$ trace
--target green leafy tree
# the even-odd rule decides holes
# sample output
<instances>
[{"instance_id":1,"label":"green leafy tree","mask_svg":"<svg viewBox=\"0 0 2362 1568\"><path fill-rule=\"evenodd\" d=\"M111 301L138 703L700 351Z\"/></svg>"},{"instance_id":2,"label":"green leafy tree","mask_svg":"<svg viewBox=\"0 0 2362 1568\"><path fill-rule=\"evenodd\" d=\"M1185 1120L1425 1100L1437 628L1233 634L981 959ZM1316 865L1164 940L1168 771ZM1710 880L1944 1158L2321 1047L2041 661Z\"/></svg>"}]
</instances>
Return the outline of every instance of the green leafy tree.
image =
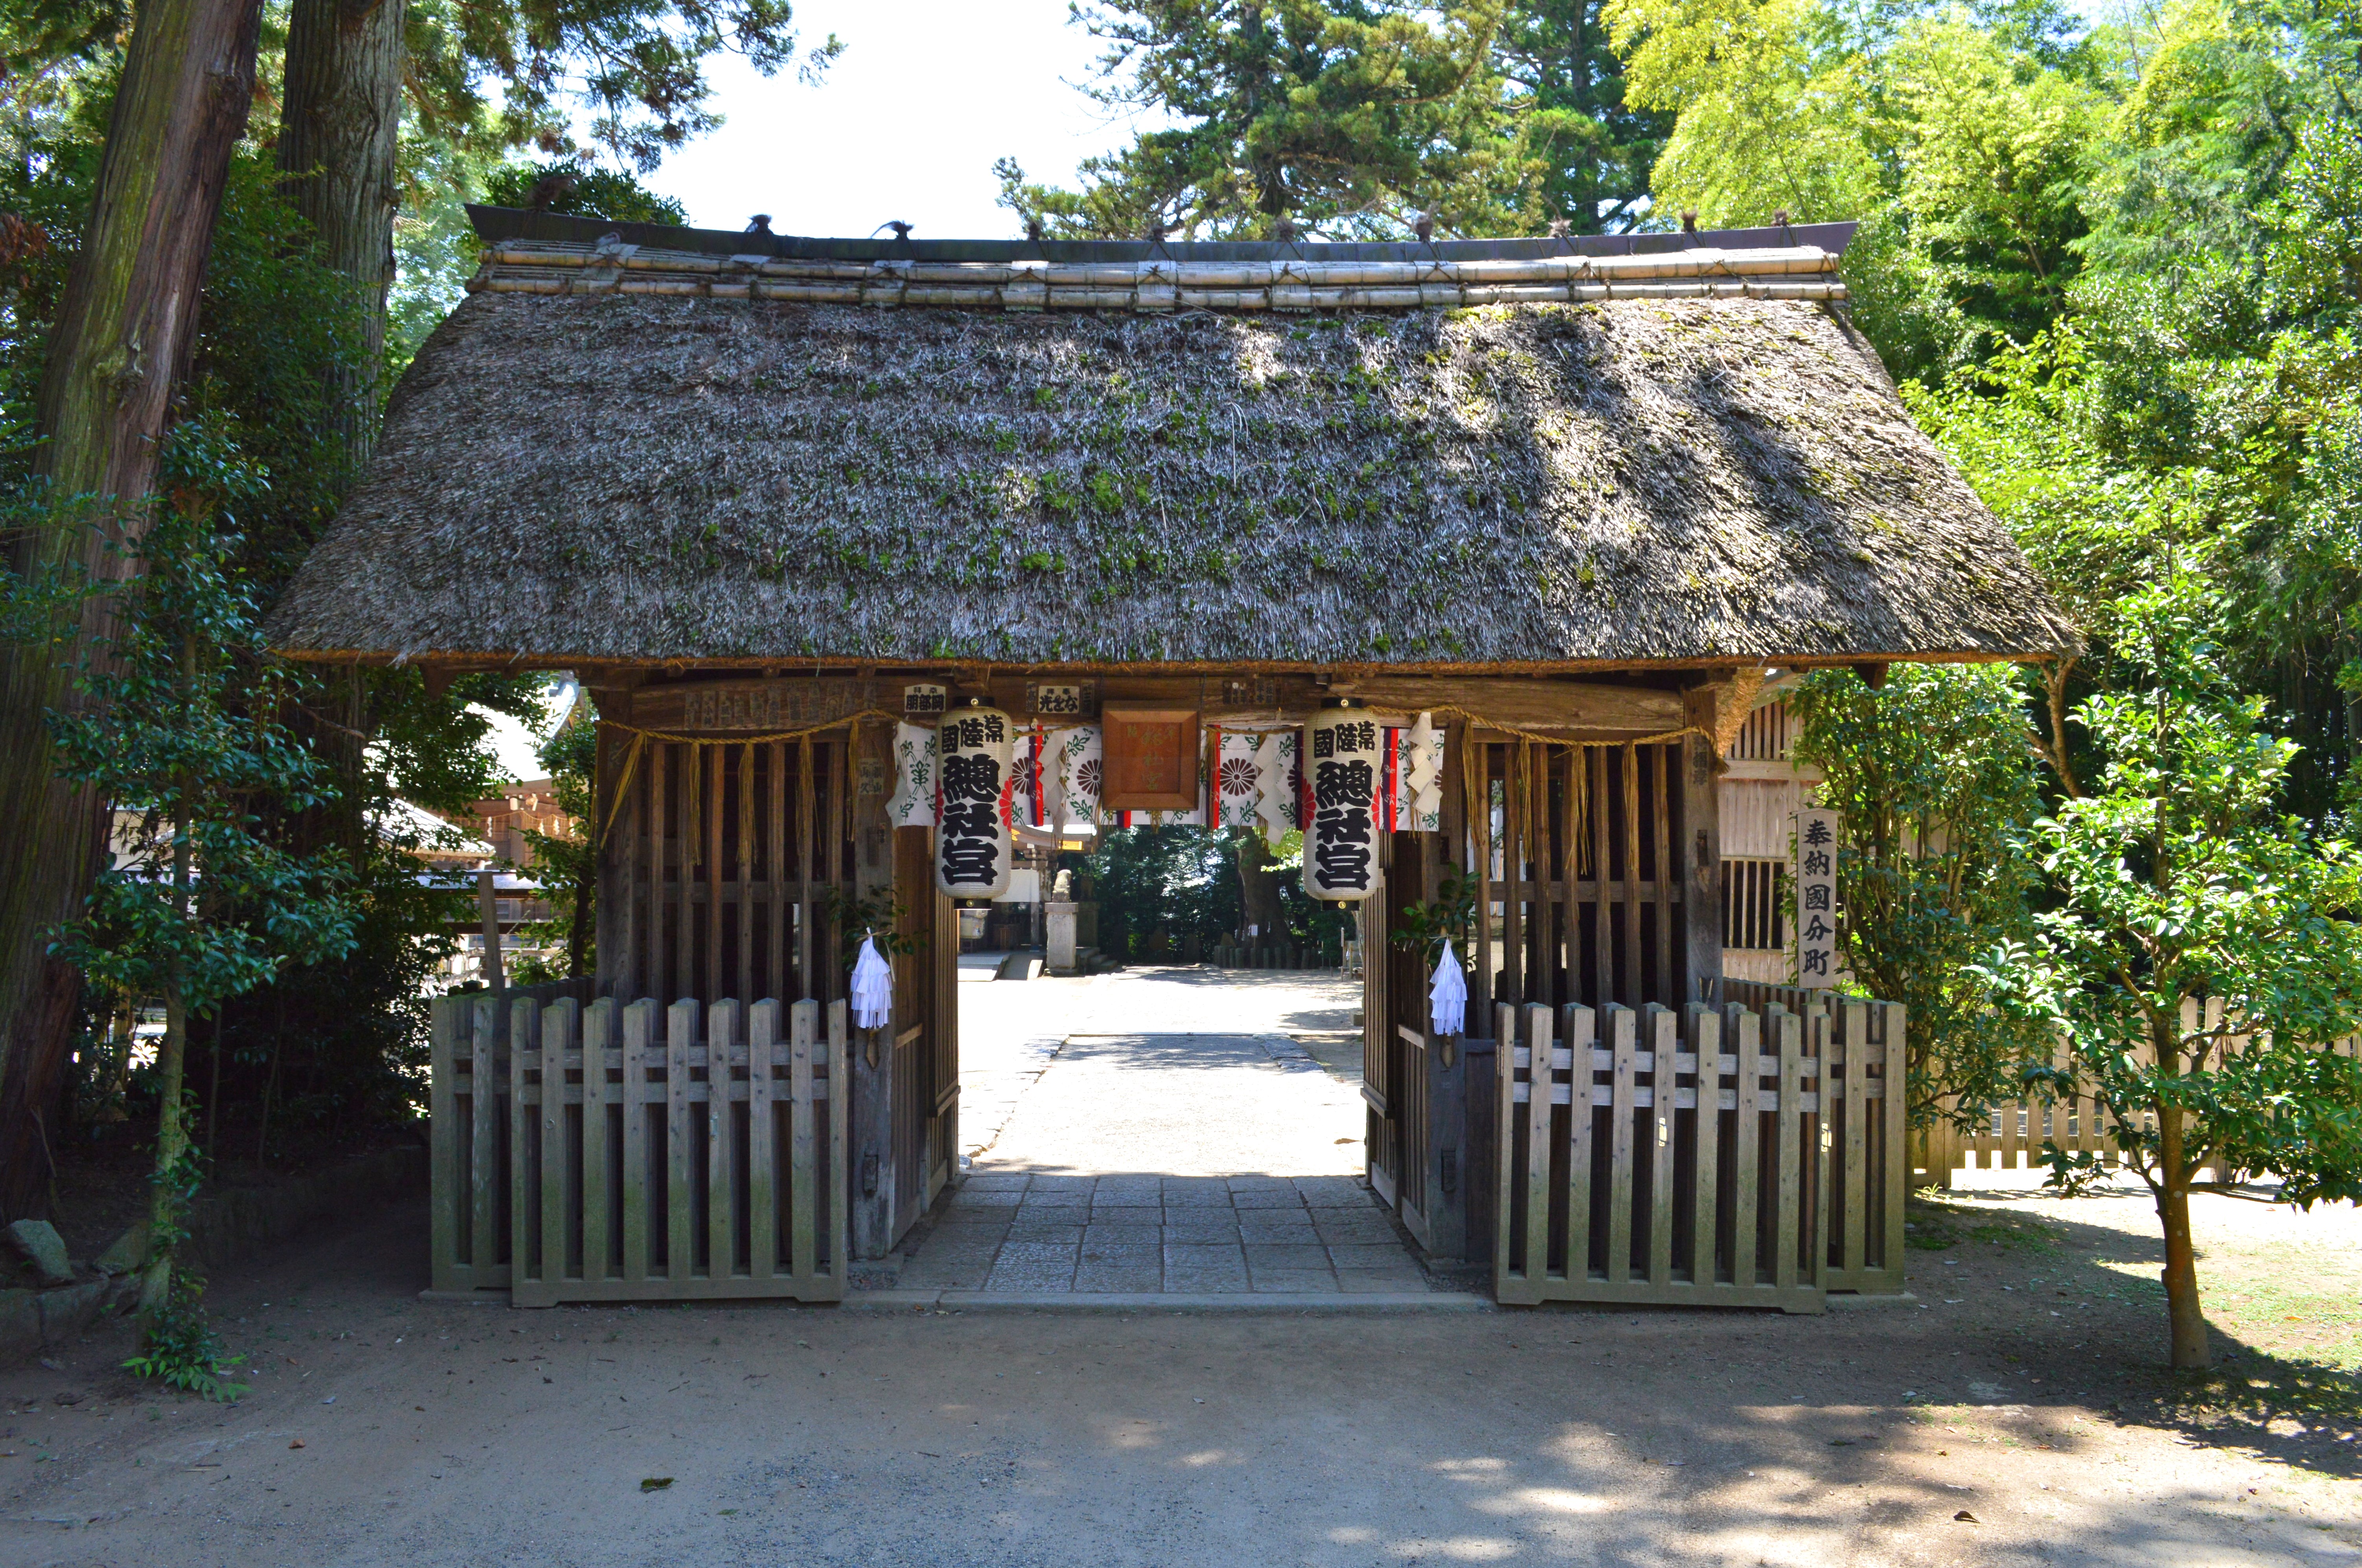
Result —
<instances>
[{"instance_id":1,"label":"green leafy tree","mask_svg":"<svg viewBox=\"0 0 2362 1568\"><path fill-rule=\"evenodd\" d=\"M2154 581L2116 606L2114 644L2138 680L2085 700L2073 712L2099 759L2087 790L2070 775L2059 809L2036 823L2036 842L2057 903L2038 915L2031 943L2005 944L1981 974L2016 1017L2063 1034L2072 1054L2067 1068L2030 1067L2027 1079L2092 1093L2125 1162L2149 1187L2162 1222L2172 1365L2190 1370L2210 1364L2189 1209L2191 1188L2208 1161L2280 1180L2280 1199L2299 1205L2362 1197L2362 1062L2322 1048L2362 1025L2362 935L2354 923L2362 870L2345 845L2322 842L2279 808L2293 744L2265 730L2265 702L2238 691L2225 668L2202 553L2170 546L2161 552ZM2091 1175L2097 1156L2050 1149L2054 1183ZM2204 999L2222 1008L2185 1016L2184 1000Z\"/></svg>"},{"instance_id":2,"label":"green leafy tree","mask_svg":"<svg viewBox=\"0 0 2362 1568\"><path fill-rule=\"evenodd\" d=\"M184 1081L190 1020L271 978L283 963L331 957L350 946L354 919L334 863L291 855L265 833L257 801L306 803L326 787L321 767L289 734L280 715L295 692L288 671L266 657L251 583L242 579L222 507L253 496L260 476L236 448L199 424L182 427L170 447L165 480L171 498L146 529L115 545L141 558L112 605L112 646L83 666L76 681L87 701L51 718L61 774L115 801L130 824L116 828L114 863L98 877L85 916L60 932L58 950L98 985L124 995L161 997L166 1021L157 1063L160 1091L149 1256L141 1283L146 1337L139 1370L204 1392L219 1392L217 1356L198 1322L193 1286L176 1278L174 1247L196 1173Z\"/></svg>"},{"instance_id":3,"label":"green leafy tree","mask_svg":"<svg viewBox=\"0 0 2362 1568\"><path fill-rule=\"evenodd\" d=\"M2036 871L2025 837L2039 808L2036 764L2027 745L2025 703L2016 671L2009 666L1907 666L1874 690L1849 670L1816 672L1787 699L1801 722L1794 759L1824 773L1816 793L1845 823L1838 867L1841 952L1854 979L1871 995L1907 1008L1908 1122L1916 1130L1946 1116L1965 1129L2014 1091L2018 1064L2041 1053L2047 1040L2018 1021L1994 1016L1991 985L1975 965L1998 939L2026 938Z\"/></svg>"},{"instance_id":4,"label":"green leafy tree","mask_svg":"<svg viewBox=\"0 0 2362 1568\"><path fill-rule=\"evenodd\" d=\"M1505 0L1450 0L1433 6L1392 0L1132 0L1129 4L1076 10L1076 17L1107 45L1090 96L1111 112L1164 116L1180 124L1141 133L1128 149L1082 163L1078 190L1030 183L1013 159L996 163L1004 205L1056 237L1272 238L1285 219L1309 234L1395 237L1407 233L1417 215L1433 214L1440 232L1495 233L1514 223L1509 211L1530 176L1513 142L1505 83L1492 58Z\"/></svg>"},{"instance_id":5,"label":"green leafy tree","mask_svg":"<svg viewBox=\"0 0 2362 1568\"><path fill-rule=\"evenodd\" d=\"M686 222L686 211L679 201L647 191L632 173L584 166L568 160L539 162L509 162L491 171L484 179L484 199L491 204L513 207L540 206L549 211L613 221L679 226Z\"/></svg>"},{"instance_id":6,"label":"green leafy tree","mask_svg":"<svg viewBox=\"0 0 2362 1568\"><path fill-rule=\"evenodd\" d=\"M1636 226L1649 208L1649 174L1674 122L1670 113L1634 106L1627 102L1623 67L1602 16L1606 0L1528 0L1506 7L1496 46L1496 66L1518 95L1519 145L1536 170L1528 217L1560 218L1575 233L1619 232Z\"/></svg>"},{"instance_id":7,"label":"green leafy tree","mask_svg":"<svg viewBox=\"0 0 2362 1568\"><path fill-rule=\"evenodd\" d=\"M1656 203L1695 211L1710 226L1854 218L1864 223L1844 262L1856 316L1899 375L1935 375L2032 335L2058 315L2081 259L2082 160L2106 120L2107 99L2052 41L2056 30L2046 7L2012 19L1898 6L1849 15L1809 0L1612 0L1603 16L1628 58L1626 96L1636 107L1680 116L1650 177Z\"/></svg>"},{"instance_id":8,"label":"green leafy tree","mask_svg":"<svg viewBox=\"0 0 2362 1568\"><path fill-rule=\"evenodd\" d=\"M560 836L528 829L524 834L532 851L532 870L552 907L552 921L529 932L536 941L562 943L566 955L564 974L550 974L546 978L588 977L596 974L595 932L599 826L593 815L593 784L596 766L598 725L585 709L578 708L539 748L538 756L551 778L557 810L576 824L573 832ZM520 968L518 983L533 983Z\"/></svg>"}]
</instances>

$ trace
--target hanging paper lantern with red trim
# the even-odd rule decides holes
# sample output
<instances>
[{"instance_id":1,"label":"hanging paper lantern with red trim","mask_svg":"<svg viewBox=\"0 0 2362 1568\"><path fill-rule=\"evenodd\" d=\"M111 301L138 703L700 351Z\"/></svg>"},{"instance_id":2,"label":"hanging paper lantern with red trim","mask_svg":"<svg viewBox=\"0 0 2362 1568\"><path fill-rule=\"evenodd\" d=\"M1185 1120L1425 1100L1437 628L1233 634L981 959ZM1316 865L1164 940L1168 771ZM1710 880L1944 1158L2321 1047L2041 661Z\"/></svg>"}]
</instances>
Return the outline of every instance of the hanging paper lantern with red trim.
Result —
<instances>
[{"instance_id":1,"label":"hanging paper lantern with red trim","mask_svg":"<svg viewBox=\"0 0 2362 1568\"><path fill-rule=\"evenodd\" d=\"M936 828L936 874L939 891L962 900L990 900L1009 889L1013 864L1014 728L1007 713L972 698L968 705L947 712L939 726L939 805Z\"/></svg>"},{"instance_id":2,"label":"hanging paper lantern with red trim","mask_svg":"<svg viewBox=\"0 0 2362 1568\"><path fill-rule=\"evenodd\" d=\"M1366 709L1352 698L1326 698L1308 728L1304 770L1309 811L1304 850L1305 889L1312 897L1328 901L1355 901L1368 897L1377 886L1374 811L1385 757L1380 729Z\"/></svg>"}]
</instances>

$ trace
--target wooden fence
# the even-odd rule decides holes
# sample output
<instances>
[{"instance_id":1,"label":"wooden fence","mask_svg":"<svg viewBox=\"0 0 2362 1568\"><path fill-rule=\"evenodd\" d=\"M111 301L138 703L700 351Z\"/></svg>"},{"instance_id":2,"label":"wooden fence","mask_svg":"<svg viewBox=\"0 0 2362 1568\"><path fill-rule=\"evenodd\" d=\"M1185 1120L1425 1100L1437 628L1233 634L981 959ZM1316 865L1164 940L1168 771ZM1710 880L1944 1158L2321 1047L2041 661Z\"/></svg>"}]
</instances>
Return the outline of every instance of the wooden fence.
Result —
<instances>
[{"instance_id":1,"label":"wooden fence","mask_svg":"<svg viewBox=\"0 0 2362 1568\"><path fill-rule=\"evenodd\" d=\"M1496 1297L1506 1304L1563 1300L1768 1307L1819 1312L1828 1291L1894 1295L1904 1288L1903 1204L1909 1173L1904 1134L1904 1010L1893 1004L1849 1002L1795 1010L1772 1003L1759 1012L1733 1002L1718 1006L1498 1007Z\"/></svg>"},{"instance_id":2,"label":"wooden fence","mask_svg":"<svg viewBox=\"0 0 2362 1568\"><path fill-rule=\"evenodd\" d=\"M1916 1180L1949 1189L1955 1172L1963 1169L2033 1170L2047 1165L2047 1146L2053 1144L2070 1154L2095 1154L2104 1169L2121 1169L2122 1156L2110 1133L2110 1117L2086 1087L2079 1084L2070 1091L2047 1089L1994 1106L1970 1130L1963 1131L1948 1119L1958 1101L1944 1101L1945 1116L1913 1137ZM2185 1035L2221 1028L2226 1010L2224 999L2184 999L2180 1021ZM2336 1055L2362 1057L2362 1036L2349 1036L2320 1047ZM2246 1175L2216 1159L2204 1167L2209 1180L2232 1182ZM2131 1053L2137 1063L2154 1062L2154 1047L2144 1041ZM2054 1053L2052 1066L2064 1070L2070 1063L2064 1043ZM2154 1126L2153 1114L2140 1111L2137 1121L2144 1131ZM2251 1043L2244 1036L2232 1036L2231 1050L2242 1051Z\"/></svg>"},{"instance_id":3,"label":"wooden fence","mask_svg":"<svg viewBox=\"0 0 2362 1568\"><path fill-rule=\"evenodd\" d=\"M822 1003L595 1001L505 992L458 993L432 1004L432 1285L446 1293L505 1287L518 1307L572 1301L755 1297L836 1300L844 1295L848 1251L844 1154L848 1096L832 1090L847 1041L845 1003Z\"/></svg>"}]
</instances>

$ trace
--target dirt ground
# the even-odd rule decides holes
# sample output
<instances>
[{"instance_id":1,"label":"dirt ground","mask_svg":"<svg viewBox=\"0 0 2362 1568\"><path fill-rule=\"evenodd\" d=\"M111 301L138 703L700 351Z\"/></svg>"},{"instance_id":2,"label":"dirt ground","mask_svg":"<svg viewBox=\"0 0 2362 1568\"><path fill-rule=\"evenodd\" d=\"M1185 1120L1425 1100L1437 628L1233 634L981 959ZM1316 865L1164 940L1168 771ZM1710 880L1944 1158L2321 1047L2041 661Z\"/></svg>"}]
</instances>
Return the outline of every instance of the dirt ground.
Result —
<instances>
[{"instance_id":1,"label":"dirt ground","mask_svg":"<svg viewBox=\"0 0 2362 1568\"><path fill-rule=\"evenodd\" d=\"M2194 1382L2167 1373L2156 1220L2144 1195L2050 1198L2023 1173L1964 1173L1965 1191L1912 1207L1911 1300L1812 1318L1677 1310L1071 1312L752 1307L523 1311L425 1303L425 1215L406 1207L215 1276L210 1298L252 1392L226 1408L159 1392L114 1370L131 1347L128 1325L107 1324L56 1364L0 1371L0 1562L12 1565L625 1564L1130 1565L1527 1563L2246 1565L2362 1561L2362 1216L2346 1205L2303 1215L2216 1195L2195 1205L2220 1370ZM978 985L970 1066L1014 1106L1054 1065L1044 1033L1154 1009L1166 1029L1260 1010L1280 1032L1333 1033L1342 998L1333 979L1264 979L1235 993L1151 971L1071 988Z\"/></svg>"},{"instance_id":2,"label":"dirt ground","mask_svg":"<svg viewBox=\"0 0 2362 1568\"><path fill-rule=\"evenodd\" d=\"M2362 1557L2362 1443L2356 1442L2362 1226L2350 1208L2297 1216L2213 1197L2199 1203L2225 1376L2185 1387L2162 1372L2154 1228L2140 1199L1982 1192L1917 1210L1916 1303L1808 1317L1551 1309L1476 1316L947 1314L781 1308L513 1311L424 1304L424 1219L407 1210L215 1280L213 1297L254 1389L232 1408L159 1394L110 1369L130 1347L125 1327L105 1328L58 1365L0 1373L0 1561L31 1565L804 1562L900 1564L1561 1562L2247 1564L2346 1562Z\"/></svg>"}]
</instances>

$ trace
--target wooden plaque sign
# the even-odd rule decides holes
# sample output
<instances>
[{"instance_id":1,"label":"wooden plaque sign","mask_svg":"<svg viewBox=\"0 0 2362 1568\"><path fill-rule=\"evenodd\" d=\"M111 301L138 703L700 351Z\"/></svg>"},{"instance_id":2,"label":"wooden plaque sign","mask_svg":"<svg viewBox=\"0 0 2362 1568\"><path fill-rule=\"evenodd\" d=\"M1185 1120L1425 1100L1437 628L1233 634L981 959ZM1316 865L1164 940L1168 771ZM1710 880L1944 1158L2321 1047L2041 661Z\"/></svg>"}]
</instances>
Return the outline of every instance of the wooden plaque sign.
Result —
<instances>
[{"instance_id":1,"label":"wooden plaque sign","mask_svg":"<svg viewBox=\"0 0 2362 1568\"><path fill-rule=\"evenodd\" d=\"M641 727L665 731L768 733L805 728L845 718L877 705L876 682L858 679L833 678L686 684L641 688L633 692L633 722Z\"/></svg>"},{"instance_id":2,"label":"wooden plaque sign","mask_svg":"<svg viewBox=\"0 0 2362 1568\"><path fill-rule=\"evenodd\" d=\"M1199 714L1195 708L1109 703L1103 708L1101 723L1103 781L1100 801L1102 810L1191 811L1198 806L1198 756L1199 743Z\"/></svg>"},{"instance_id":3,"label":"wooden plaque sign","mask_svg":"<svg viewBox=\"0 0 2362 1568\"><path fill-rule=\"evenodd\" d=\"M1091 684L1049 684L1029 683L1027 704L1032 713L1038 717L1079 719L1088 717L1094 703L1094 690Z\"/></svg>"}]
</instances>

